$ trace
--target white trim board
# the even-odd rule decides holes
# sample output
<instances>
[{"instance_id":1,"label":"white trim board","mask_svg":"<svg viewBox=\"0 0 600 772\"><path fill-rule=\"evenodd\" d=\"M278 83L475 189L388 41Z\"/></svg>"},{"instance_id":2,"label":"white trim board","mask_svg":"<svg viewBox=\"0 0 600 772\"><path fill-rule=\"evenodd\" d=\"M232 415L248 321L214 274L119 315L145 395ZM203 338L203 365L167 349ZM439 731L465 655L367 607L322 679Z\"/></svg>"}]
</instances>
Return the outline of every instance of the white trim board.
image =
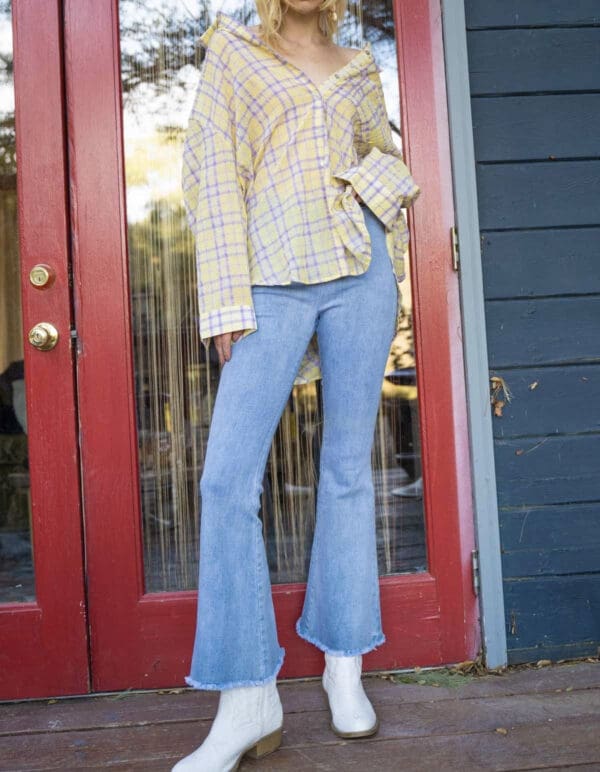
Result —
<instances>
[{"instance_id":1,"label":"white trim board","mask_svg":"<svg viewBox=\"0 0 600 772\"><path fill-rule=\"evenodd\" d=\"M480 580L479 601L486 666L492 668L507 664L507 648L495 469L485 317L474 147L470 96L465 13L463 0L441 0L455 207L460 253L460 289L470 445L473 485L473 497Z\"/></svg>"}]
</instances>

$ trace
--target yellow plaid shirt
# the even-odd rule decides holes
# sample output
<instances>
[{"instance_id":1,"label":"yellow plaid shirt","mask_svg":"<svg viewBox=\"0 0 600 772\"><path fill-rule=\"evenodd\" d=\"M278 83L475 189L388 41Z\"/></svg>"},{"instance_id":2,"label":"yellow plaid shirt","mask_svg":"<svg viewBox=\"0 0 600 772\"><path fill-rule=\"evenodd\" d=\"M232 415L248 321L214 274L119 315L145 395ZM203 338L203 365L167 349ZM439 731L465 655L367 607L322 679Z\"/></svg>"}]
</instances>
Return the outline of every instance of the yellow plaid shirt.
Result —
<instances>
[{"instance_id":1,"label":"yellow plaid shirt","mask_svg":"<svg viewBox=\"0 0 600 772\"><path fill-rule=\"evenodd\" d=\"M214 335L244 329L244 337L257 329L251 289L252 285L283 285L295 281L314 283L365 272L371 259L370 238L361 206L352 194L353 188L385 226L387 246L398 284L405 278L405 257L409 237L403 207L410 206L420 192L392 138L380 75L369 43L339 70L318 84L267 44L247 26L220 11L199 39L206 50L184 144L182 185L189 224L195 237L200 337L205 344ZM293 384L303 384L321 377L317 335L313 335ZM398 291L397 327L400 323L401 295Z\"/></svg>"}]
</instances>

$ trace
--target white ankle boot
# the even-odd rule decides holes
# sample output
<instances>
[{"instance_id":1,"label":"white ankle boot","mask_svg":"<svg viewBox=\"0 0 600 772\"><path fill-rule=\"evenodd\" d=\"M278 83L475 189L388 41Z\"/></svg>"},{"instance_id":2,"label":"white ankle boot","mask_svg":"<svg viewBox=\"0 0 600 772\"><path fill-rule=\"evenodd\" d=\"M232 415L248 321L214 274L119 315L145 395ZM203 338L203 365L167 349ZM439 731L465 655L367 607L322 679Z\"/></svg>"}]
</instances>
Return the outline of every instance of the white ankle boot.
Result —
<instances>
[{"instance_id":1,"label":"white ankle boot","mask_svg":"<svg viewBox=\"0 0 600 772\"><path fill-rule=\"evenodd\" d=\"M231 772L238 769L242 756L247 754L256 759L277 749L281 743L282 733L283 712L275 680L263 685L233 688L221 691L217 713L208 735L203 744L192 753L181 760L172 768L172 772Z\"/></svg>"},{"instance_id":2,"label":"white ankle boot","mask_svg":"<svg viewBox=\"0 0 600 772\"><path fill-rule=\"evenodd\" d=\"M328 697L331 714L331 728L339 736L345 738L353 738L369 736L378 731L379 724L376 714L364 690L361 679L362 665L362 656L335 656L325 653L325 660L326 664L322 679L322 685Z\"/></svg>"}]
</instances>

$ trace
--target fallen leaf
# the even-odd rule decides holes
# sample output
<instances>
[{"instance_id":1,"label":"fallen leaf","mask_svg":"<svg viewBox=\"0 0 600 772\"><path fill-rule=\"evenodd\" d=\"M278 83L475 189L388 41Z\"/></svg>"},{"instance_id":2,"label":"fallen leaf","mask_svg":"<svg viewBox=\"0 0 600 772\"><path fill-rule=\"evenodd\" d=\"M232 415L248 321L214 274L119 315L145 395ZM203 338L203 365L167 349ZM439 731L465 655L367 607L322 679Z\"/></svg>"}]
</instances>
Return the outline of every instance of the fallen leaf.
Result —
<instances>
[{"instance_id":1,"label":"fallen leaf","mask_svg":"<svg viewBox=\"0 0 600 772\"><path fill-rule=\"evenodd\" d=\"M502 735L506 735L508 734L508 730L506 728L502 727L497 727L495 730L495 732Z\"/></svg>"},{"instance_id":2,"label":"fallen leaf","mask_svg":"<svg viewBox=\"0 0 600 772\"><path fill-rule=\"evenodd\" d=\"M552 664L552 661L548 659L542 659L538 661L537 661L536 665L539 667L543 667L548 666Z\"/></svg>"},{"instance_id":3,"label":"fallen leaf","mask_svg":"<svg viewBox=\"0 0 600 772\"><path fill-rule=\"evenodd\" d=\"M490 400L491 404L494 409L494 415L498 417L502 417L502 409L506 404L506 403L511 401L511 393L504 379L499 376L490 376L491 389Z\"/></svg>"},{"instance_id":4,"label":"fallen leaf","mask_svg":"<svg viewBox=\"0 0 600 772\"><path fill-rule=\"evenodd\" d=\"M454 666L456 670L466 670L471 668L476 663L472 660L467 660L459 663Z\"/></svg>"},{"instance_id":5,"label":"fallen leaf","mask_svg":"<svg viewBox=\"0 0 600 772\"><path fill-rule=\"evenodd\" d=\"M538 381L534 381L529 385L529 389L532 390L534 390L539 384L539 382Z\"/></svg>"}]
</instances>

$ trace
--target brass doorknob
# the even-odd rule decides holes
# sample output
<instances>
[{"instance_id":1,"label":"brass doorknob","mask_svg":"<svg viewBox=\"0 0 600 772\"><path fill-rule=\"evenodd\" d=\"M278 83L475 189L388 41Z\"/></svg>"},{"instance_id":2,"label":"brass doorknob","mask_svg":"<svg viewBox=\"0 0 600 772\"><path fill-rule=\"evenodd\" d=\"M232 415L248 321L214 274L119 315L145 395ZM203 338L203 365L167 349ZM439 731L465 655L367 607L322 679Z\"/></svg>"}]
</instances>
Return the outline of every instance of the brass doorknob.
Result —
<instances>
[{"instance_id":1,"label":"brass doorknob","mask_svg":"<svg viewBox=\"0 0 600 772\"><path fill-rule=\"evenodd\" d=\"M34 326L30 331L28 337L30 344L39 350L44 351L53 349L57 343L59 334L57 330L52 324L45 322L41 322Z\"/></svg>"}]
</instances>

